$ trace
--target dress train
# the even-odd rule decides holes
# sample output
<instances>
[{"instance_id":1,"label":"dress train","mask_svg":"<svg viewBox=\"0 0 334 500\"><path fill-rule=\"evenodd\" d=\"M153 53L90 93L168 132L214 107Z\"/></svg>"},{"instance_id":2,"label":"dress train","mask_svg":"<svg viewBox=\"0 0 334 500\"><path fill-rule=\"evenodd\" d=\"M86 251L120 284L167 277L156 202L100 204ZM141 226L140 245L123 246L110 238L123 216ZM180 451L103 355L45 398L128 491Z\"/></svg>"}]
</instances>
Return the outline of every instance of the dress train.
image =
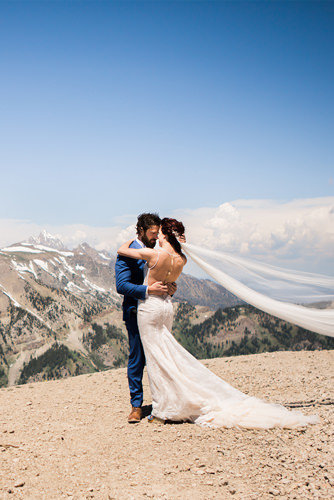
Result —
<instances>
[{"instance_id":1,"label":"dress train","mask_svg":"<svg viewBox=\"0 0 334 500\"><path fill-rule=\"evenodd\" d=\"M173 319L173 305L170 297L161 297L151 295L144 301L140 301L138 308L138 326L145 354L147 370L152 397L152 415L162 420L183 421L189 421L204 426L229 428L234 427L256 429L267 429L277 427L294 428L318 422L318 416L308 416L296 411L291 411L280 405L268 403L255 397L247 396L214 374L180 345L171 334Z\"/></svg>"}]
</instances>

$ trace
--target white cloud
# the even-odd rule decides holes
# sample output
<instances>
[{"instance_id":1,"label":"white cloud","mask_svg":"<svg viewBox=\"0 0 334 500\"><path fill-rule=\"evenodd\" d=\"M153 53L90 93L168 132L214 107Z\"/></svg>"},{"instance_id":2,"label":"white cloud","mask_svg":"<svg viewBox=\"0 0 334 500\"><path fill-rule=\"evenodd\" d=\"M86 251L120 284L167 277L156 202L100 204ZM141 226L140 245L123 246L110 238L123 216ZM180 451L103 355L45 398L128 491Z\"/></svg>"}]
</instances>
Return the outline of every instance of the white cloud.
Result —
<instances>
[{"instance_id":1,"label":"white cloud","mask_svg":"<svg viewBox=\"0 0 334 500\"><path fill-rule=\"evenodd\" d=\"M334 197L303 199L289 201L261 200L236 200L213 208L203 207L192 210L175 210L170 216L181 219L185 223L187 241L198 245L230 252L276 264L305 270L322 272L330 274L334 272ZM45 228L51 233L58 236L70 249L84 241L100 250L105 249L114 252L121 242L136 236L135 229L136 216L132 217L133 224L129 225L132 218L127 214L123 220L119 219L115 225L110 227L95 227L81 224L75 225L54 226L48 225ZM32 222L21 220L0 219L0 246L4 246L27 239L31 235L37 236L44 227Z\"/></svg>"},{"instance_id":2,"label":"white cloud","mask_svg":"<svg viewBox=\"0 0 334 500\"><path fill-rule=\"evenodd\" d=\"M177 216L182 217L186 226L188 241L201 246L238 254L272 263L306 270L330 273L334 271L334 197L279 202L274 200L237 200L233 202L223 204L215 208L209 208L183 212L178 210Z\"/></svg>"}]
</instances>

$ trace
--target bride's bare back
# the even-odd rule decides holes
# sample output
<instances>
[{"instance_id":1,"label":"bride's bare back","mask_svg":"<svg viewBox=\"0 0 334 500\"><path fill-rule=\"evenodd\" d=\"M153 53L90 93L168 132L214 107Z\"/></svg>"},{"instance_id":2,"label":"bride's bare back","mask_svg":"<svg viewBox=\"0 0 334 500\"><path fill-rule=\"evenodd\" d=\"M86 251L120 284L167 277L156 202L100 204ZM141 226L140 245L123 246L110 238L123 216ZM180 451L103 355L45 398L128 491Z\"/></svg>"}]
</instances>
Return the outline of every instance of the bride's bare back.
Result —
<instances>
[{"instance_id":1,"label":"bride's bare back","mask_svg":"<svg viewBox=\"0 0 334 500\"><path fill-rule=\"evenodd\" d=\"M160 281L164 283L168 283L175 282L180 275L186 262L186 257L176 253L169 252L162 248L156 250L157 254L156 259L153 263L151 267L149 268L148 283L149 286L155 282Z\"/></svg>"}]
</instances>

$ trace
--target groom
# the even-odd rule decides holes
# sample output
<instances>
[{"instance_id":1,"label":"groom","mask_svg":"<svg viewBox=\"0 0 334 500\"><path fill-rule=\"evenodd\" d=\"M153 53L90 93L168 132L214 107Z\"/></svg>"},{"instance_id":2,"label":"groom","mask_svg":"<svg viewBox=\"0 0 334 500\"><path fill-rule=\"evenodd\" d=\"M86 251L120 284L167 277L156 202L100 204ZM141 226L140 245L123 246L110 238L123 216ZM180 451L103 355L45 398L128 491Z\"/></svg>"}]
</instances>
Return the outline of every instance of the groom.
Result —
<instances>
[{"instance_id":1,"label":"groom","mask_svg":"<svg viewBox=\"0 0 334 500\"><path fill-rule=\"evenodd\" d=\"M144 277L144 267L146 263L144 260L137 260L122 256L118 256L115 267L117 292L124 295L123 306L123 319L127 329L129 341L129 356L127 373L130 392L132 409L128 418L128 423L135 423L140 422L142 414L141 408L143 400L143 393L142 380L145 363L145 357L138 329L137 318L137 306L138 300L144 300L148 294L163 295L167 293L173 295L176 290L176 284L171 284L165 285L161 282L156 282L149 286L143 285ZM158 215L154 213L144 213L138 216L137 225L137 237L130 246L130 248L138 248L143 247L154 248L158 237L161 221Z\"/></svg>"}]
</instances>

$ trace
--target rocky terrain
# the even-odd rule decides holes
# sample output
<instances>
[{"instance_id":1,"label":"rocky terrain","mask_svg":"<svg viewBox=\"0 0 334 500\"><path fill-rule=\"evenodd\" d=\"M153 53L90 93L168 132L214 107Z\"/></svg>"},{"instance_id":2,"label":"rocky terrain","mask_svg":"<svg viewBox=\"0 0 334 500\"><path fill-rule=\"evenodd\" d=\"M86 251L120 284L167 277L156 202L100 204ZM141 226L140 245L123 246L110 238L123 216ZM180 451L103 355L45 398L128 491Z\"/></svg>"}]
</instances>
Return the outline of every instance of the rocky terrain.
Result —
<instances>
[{"instance_id":1,"label":"rocky terrain","mask_svg":"<svg viewBox=\"0 0 334 500\"><path fill-rule=\"evenodd\" d=\"M240 390L276 403L281 403L306 413L320 415L320 424L296 430L277 429L264 431L229 429L207 429L191 424L149 423L145 417L140 424L130 426L125 420L129 411L126 372L123 368L54 381L42 382L0 389L0 443L1 461L0 490L2 499L18 498L31 499L130 499L137 498L186 499L230 498L243 499L330 499L333 494L333 372L334 352L325 350L310 352L279 352L208 360L203 363ZM145 411L149 411L150 397L147 380L145 375Z\"/></svg>"}]
</instances>

